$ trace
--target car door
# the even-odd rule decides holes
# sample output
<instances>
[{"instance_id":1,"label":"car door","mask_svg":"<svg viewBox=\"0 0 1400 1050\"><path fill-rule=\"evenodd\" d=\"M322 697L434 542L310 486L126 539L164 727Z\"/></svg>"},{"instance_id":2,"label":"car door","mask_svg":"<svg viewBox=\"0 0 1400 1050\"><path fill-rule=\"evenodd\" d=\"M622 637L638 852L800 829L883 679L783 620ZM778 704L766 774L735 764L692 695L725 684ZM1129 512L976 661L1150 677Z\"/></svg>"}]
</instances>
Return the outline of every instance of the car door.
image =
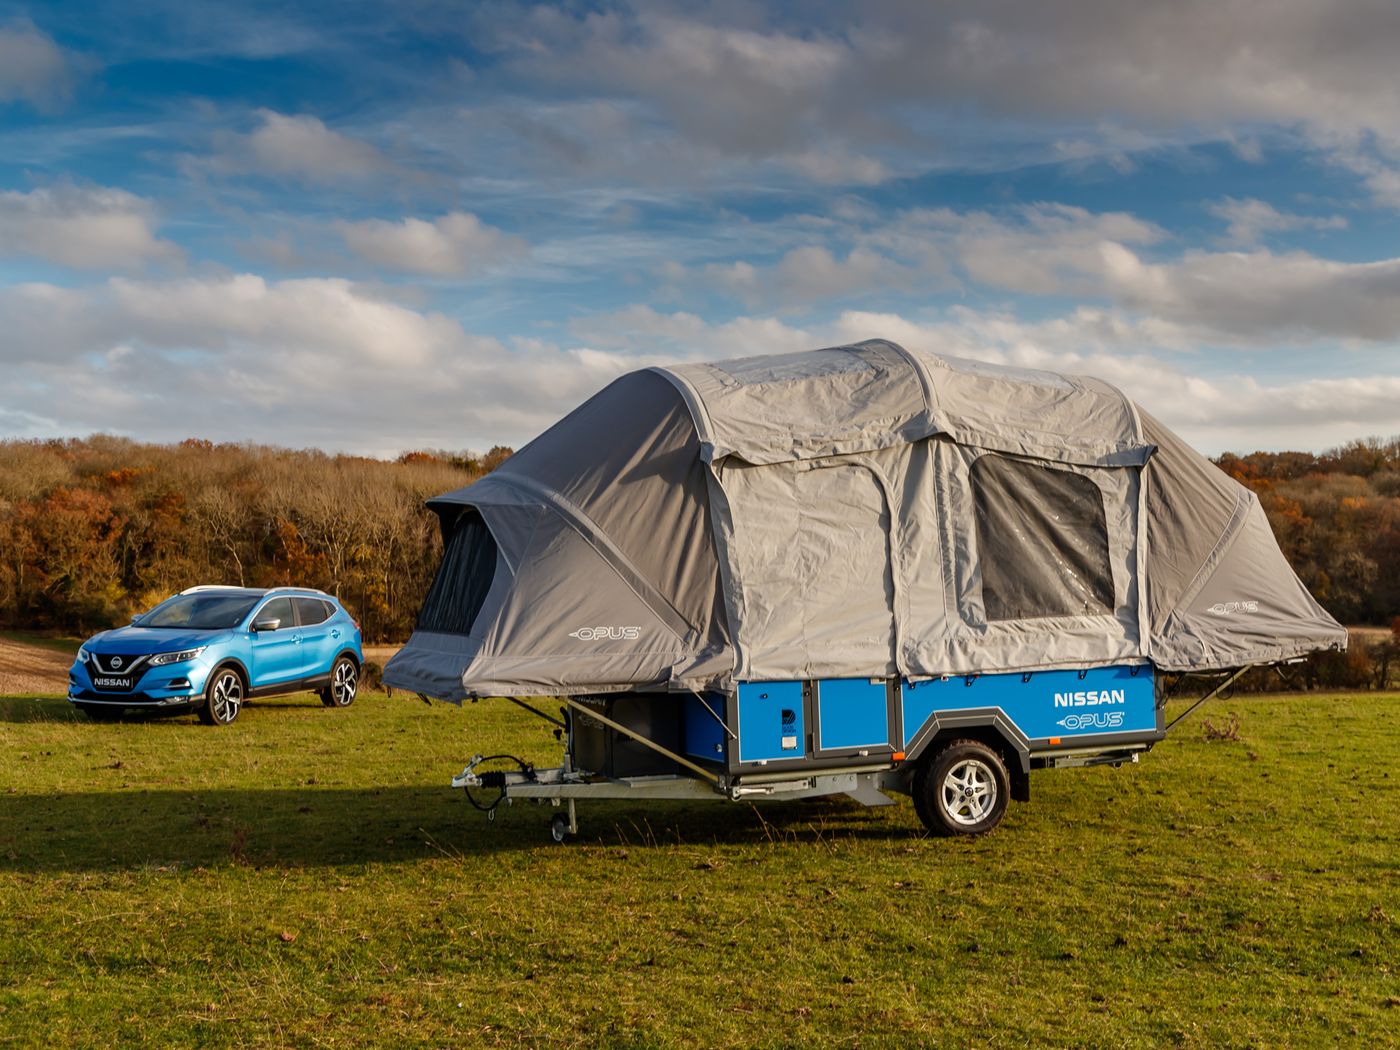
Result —
<instances>
[{"instance_id":1,"label":"car door","mask_svg":"<svg viewBox=\"0 0 1400 1050\"><path fill-rule=\"evenodd\" d=\"M252 660L251 676L254 689L298 679L302 676L301 636L291 599L287 597L275 597L266 602L253 616L251 623L273 620L278 620L278 628L270 630L254 631L251 638Z\"/></svg>"},{"instance_id":2,"label":"car door","mask_svg":"<svg viewBox=\"0 0 1400 1050\"><path fill-rule=\"evenodd\" d=\"M302 677L309 677L327 674L338 651L343 630L336 620L332 619L333 607L325 600L306 597L296 597L292 599L295 606L300 626L302 658Z\"/></svg>"}]
</instances>

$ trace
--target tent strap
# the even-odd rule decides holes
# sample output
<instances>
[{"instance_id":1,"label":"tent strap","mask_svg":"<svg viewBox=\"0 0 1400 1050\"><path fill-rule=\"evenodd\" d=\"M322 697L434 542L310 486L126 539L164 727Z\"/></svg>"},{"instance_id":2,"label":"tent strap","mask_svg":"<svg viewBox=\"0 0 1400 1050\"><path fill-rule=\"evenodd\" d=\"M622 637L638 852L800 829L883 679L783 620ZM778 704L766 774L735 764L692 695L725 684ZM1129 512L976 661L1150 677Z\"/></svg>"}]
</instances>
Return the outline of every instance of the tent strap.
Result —
<instances>
[{"instance_id":1,"label":"tent strap","mask_svg":"<svg viewBox=\"0 0 1400 1050\"><path fill-rule=\"evenodd\" d=\"M534 714L540 718L557 726L561 729L567 730L567 725L561 720L546 713L518 698L512 697L504 698L520 707Z\"/></svg>"},{"instance_id":2,"label":"tent strap","mask_svg":"<svg viewBox=\"0 0 1400 1050\"><path fill-rule=\"evenodd\" d=\"M719 777L695 763L653 741L639 733L601 714L594 708L577 702L574 698L566 696L561 698L569 707L603 724L691 770L717 787L722 787Z\"/></svg>"},{"instance_id":3,"label":"tent strap","mask_svg":"<svg viewBox=\"0 0 1400 1050\"><path fill-rule=\"evenodd\" d=\"M1175 725L1204 703L1220 694L1248 671L1256 665L1246 665L1227 678L1215 688L1195 702L1184 712L1167 725L1164 732L1169 731Z\"/></svg>"}]
</instances>

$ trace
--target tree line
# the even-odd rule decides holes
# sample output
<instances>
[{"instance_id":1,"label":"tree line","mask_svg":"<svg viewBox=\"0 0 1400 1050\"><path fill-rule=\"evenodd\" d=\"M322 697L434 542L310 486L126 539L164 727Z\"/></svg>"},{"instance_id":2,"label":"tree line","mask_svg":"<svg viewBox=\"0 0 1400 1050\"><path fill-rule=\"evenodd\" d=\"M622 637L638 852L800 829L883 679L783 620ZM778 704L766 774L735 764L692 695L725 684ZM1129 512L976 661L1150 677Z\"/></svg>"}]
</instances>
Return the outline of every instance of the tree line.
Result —
<instances>
[{"instance_id":1,"label":"tree line","mask_svg":"<svg viewBox=\"0 0 1400 1050\"><path fill-rule=\"evenodd\" d=\"M408 637L442 547L436 519L423 505L428 497L469 484L501 463L512 451L500 446L481 456L440 451L411 451L393 461L268 447L189 440L176 445L150 445L107 435L84 439L0 442L0 626L82 633L117 624L189 585L214 582L256 586L291 584L318 587L338 596L360 620L368 639L392 643ZM1388 627L1400 614L1400 441L1360 440L1320 454L1292 452L1220 456L1218 465L1258 494L1286 556L1319 602L1343 623ZM1378 654L1390 673L1400 674L1400 659Z\"/></svg>"},{"instance_id":2,"label":"tree line","mask_svg":"<svg viewBox=\"0 0 1400 1050\"><path fill-rule=\"evenodd\" d=\"M263 587L281 585L315 586L339 597L361 622L367 640L398 642L409 634L442 549L436 517L424 508L426 498L470 484L504 460L512 450L497 447L482 457L442 452L411 452L394 461L189 439L177 445L149 445L106 435L86 439L0 442L0 626L82 634L121 623L189 585L215 583Z\"/></svg>"},{"instance_id":3,"label":"tree line","mask_svg":"<svg viewBox=\"0 0 1400 1050\"><path fill-rule=\"evenodd\" d=\"M1217 465L1257 494L1285 556L1319 603L1343 624L1388 627L1389 631L1353 631L1347 654L1326 654L1312 660L1300 673L1301 684L1385 688L1400 678L1400 438L1373 438L1354 441L1320 454L1301 452L1226 454L1216 460Z\"/></svg>"}]
</instances>

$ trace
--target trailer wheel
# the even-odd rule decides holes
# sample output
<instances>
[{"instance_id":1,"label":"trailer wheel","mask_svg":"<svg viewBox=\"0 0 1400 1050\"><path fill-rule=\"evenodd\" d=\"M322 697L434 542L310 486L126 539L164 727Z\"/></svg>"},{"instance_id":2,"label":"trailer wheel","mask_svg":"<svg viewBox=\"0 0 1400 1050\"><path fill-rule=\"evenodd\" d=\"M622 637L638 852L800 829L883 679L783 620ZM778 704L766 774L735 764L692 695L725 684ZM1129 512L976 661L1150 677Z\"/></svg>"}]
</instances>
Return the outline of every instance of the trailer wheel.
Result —
<instances>
[{"instance_id":1,"label":"trailer wheel","mask_svg":"<svg viewBox=\"0 0 1400 1050\"><path fill-rule=\"evenodd\" d=\"M1001 820L1006 810L1010 794L1009 776L1003 760L993 749L977 740L952 740L937 751L925 755L916 774L913 794L916 811L929 831L938 835L980 835L992 830Z\"/></svg>"},{"instance_id":2,"label":"trailer wheel","mask_svg":"<svg viewBox=\"0 0 1400 1050\"><path fill-rule=\"evenodd\" d=\"M550 832L552 840L558 844L563 844L571 837L570 826L570 821L567 815L562 812L551 817Z\"/></svg>"}]
</instances>

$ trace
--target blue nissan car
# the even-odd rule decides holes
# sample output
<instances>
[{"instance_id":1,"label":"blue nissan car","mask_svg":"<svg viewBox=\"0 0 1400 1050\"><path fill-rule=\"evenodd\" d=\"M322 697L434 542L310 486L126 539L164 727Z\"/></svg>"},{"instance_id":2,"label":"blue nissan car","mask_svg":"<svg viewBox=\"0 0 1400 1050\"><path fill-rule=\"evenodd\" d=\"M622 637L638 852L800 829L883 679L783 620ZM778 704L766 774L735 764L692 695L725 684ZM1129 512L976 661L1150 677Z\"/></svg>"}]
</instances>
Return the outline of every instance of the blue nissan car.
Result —
<instances>
[{"instance_id":1,"label":"blue nissan car","mask_svg":"<svg viewBox=\"0 0 1400 1050\"><path fill-rule=\"evenodd\" d=\"M317 590L298 588L195 587L173 596L124 627L100 633L83 644L70 671L69 701L95 720L116 718L128 709L156 710L195 709L205 724L224 725L233 721L248 698L313 690L327 707L348 707L354 700L363 659L360 626L332 596Z\"/></svg>"}]
</instances>

